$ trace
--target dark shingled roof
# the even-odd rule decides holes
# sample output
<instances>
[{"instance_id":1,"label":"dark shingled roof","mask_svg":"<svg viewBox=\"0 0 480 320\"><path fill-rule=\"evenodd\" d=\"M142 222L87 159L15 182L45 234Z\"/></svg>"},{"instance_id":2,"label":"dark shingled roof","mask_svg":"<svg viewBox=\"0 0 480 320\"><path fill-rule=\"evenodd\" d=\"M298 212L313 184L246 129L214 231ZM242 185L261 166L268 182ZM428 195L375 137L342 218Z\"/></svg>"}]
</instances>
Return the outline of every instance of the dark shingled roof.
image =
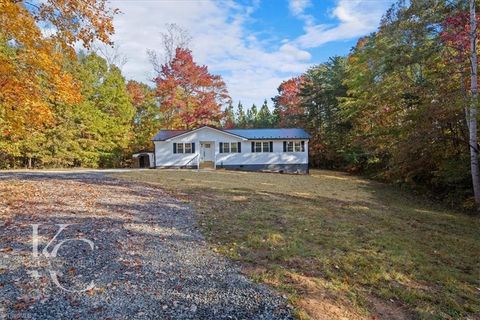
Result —
<instances>
[{"instance_id":1,"label":"dark shingled roof","mask_svg":"<svg viewBox=\"0 0 480 320\"><path fill-rule=\"evenodd\" d=\"M304 130L299 128L279 128L271 129L217 129L249 140L272 140L295 139L309 139L310 135ZM163 141L188 132L193 130L161 130L151 139L154 141Z\"/></svg>"},{"instance_id":2,"label":"dark shingled roof","mask_svg":"<svg viewBox=\"0 0 480 320\"><path fill-rule=\"evenodd\" d=\"M188 130L160 130L152 139L152 141L161 141L166 140L181 134L190 131Z\"/></svg>"}]
</instances>

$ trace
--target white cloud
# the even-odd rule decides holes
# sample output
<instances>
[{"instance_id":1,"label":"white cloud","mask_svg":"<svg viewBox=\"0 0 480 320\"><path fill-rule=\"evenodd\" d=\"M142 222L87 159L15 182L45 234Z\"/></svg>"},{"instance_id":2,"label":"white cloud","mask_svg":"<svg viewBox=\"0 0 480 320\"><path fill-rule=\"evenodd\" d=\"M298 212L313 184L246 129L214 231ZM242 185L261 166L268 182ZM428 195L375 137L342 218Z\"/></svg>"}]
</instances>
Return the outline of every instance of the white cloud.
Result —
<instances>
[{"instance_id":1,"label":"white cloud","mask_svg":"<svg viewBox=\"0 0 480 320\"><path fill-rule=\"evenodd\" d=\"M302 20L308 25L312 25L314 22L314 18L310 15L304 13L307 8L312 6L311 0L289 0L289 9L292 14Z\"/></svg>"},{"instance_id":2,"label":"white cloud","mask_svg":"<svg viewBox=\"0 0 480 320\"><path fill-rule=\"evenodd\" d=\"M292 44L285 43L272 50L268 50L245 26L256 7L256 1L249 6L240 5L232 1L217 1L213 0L201 1L133 1L117 0L112 3L112 7L118 7L122 12L114 21L116 32L113 39L128 60L122 70L127 77L142 81L148 81L153 78L153 71L146 54L147 49L161 50L160 32L164 31L166 23L176 23L189 31L193 39L191 45L195 61L208 66L211 73L222 74L234 102L241 100L244 105L259 104L273 96L280 82L306 70L311 55Z\"/></svg>"},{"instance_id":3,"label":"white cloud","mask_svg":"<svg viewBox=\"0 0 480 320\"><path fill-rule=\"evenodd\" d=\"M339 0L332 12L332 16L340 21L337 25L333 25L306 23L305 28L305 34L299 37L294 43L303 48L310 48L317 47L329 42L343 40L353 39L367 34L376 30L379 22L383 14L393 1L387 0L380 1L362 0Z\"/></svg>"},{"instance_id":4,"label":"white cloud","mask_svg":"<svg viewBox=\"0 0 480 320\"><path fill-rule=\"evenodd\" d=\"M127 78L147 82L153 78L153 67L149 64L146 49L162 50L160 32L164 31L167 23L176 23L189 31L193 38L191 45L195 61L208 66L211 73L222 74L234 102L240 100L246 105L261 104L263 99L273 97L280 82L305 71L312 63L312 56L306 49L320 46L328 42L356 38L375 30L382 14L388 6L390 0L339 0L330 15L339 21L337 25L315 24L314 18L307 12L315 10L314 3L309 0L289 0L289 10L296 17L302 21L305 33L294 40L283 39L274 44L264 42L256 37L257 33L249 30L249 24L252 20L251 16L261 3L257 0L251 0L250 5L239 4L232 0L175 1L129 0L112 0L112 6L119 8L122 12L114 21L116 32L113 39L128 60L122 69Z\"/></svg>"},{"instance_id":5,"label":"white cloud","mask_svg":"<svg viewBox=\"0 0 480 320\"><path fill-rule=\"evenodd\" d=\"M296 16L303 14L305 9L311 5L311 1L309 0L289 0L289 8L293 15L294 14Z\"/></svg>"}]
</instances>

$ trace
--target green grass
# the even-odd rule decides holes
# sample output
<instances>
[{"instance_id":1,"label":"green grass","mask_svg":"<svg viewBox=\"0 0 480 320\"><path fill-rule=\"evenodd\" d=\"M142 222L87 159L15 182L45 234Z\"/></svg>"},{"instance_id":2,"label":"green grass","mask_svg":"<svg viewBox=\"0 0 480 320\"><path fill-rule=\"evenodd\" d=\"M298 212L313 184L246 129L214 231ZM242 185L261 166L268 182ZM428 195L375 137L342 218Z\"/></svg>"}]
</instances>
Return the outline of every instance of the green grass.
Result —
<instances>
[{"instance_id":1,"label":"green grass","mask_svg":"<svg viewBox=\"0 0 480 320\"><path fill-rule=\"evenodd\" d=\"M315 170L308 176L220 171L205 172L152 170L113 174L118 177L157 184L169 192L191 203L197 210L199 225L216 250L242 263L246 272L255 280L268 283L289 296L297 307L300 318L316 318L326 314L328 318L365 318L374 315L386 319L452 319L480 317L480 219L447 210L386 185L336 172Z\"/></svg>"}]
</instances>

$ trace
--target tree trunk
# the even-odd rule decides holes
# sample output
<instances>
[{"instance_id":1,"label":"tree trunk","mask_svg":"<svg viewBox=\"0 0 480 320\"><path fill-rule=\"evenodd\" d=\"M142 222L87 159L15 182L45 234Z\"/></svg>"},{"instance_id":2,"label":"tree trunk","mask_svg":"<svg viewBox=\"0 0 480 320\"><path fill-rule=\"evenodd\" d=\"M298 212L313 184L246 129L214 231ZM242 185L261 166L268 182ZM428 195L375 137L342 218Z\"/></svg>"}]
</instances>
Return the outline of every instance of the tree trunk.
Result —
<instances>
[{"instance_id":1,"label":"tree trunk","mask_svg":"<svg viewBox=\"0 0 480 320\"><path fill-rule=\"evenodd\" d=\"M480 181L479 168L478 153L477 122L477 105L478 101L477 74L477 28L475 6L475 0L470 0L470 24L471 30L470 34L471 64L471 98L468 117L469 135L470 156L471 162L471 172L473 187L475 201L478 209L480 209Z\"/></svg>"}]
</instances>

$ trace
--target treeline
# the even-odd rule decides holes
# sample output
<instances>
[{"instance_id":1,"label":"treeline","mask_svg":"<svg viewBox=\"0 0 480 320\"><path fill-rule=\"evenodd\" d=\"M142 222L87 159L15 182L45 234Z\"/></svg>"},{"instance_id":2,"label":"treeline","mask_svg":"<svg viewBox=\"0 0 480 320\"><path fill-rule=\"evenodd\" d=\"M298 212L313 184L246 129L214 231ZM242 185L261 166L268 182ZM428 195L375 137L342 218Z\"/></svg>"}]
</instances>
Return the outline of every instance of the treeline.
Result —
<instances>
[{"instance_id":1,"label":"treeline","mask_svg":"<svg viewBox=\"0 0 480 320\"><path fill-rule=\"evenodd\" d=\"M226 125L233 127L303 127L313 135L310 144L310 164L315 167L346 170L370 175L385 181L400 183L431 191L434 195L452 204L474 207L470 167L469 138L466 113L469 103L470 68L469 63L469 14L465 2L458 3L437 0L399 1L384 16L377 32L362 38L346 57L332 57L325 63L312 67L302 75L284 82L278 87L278 95L273 98L274 107L271 114L265 104L258 112L256 106L244 111L241 104L234 113L233 108L227 109Z\"/></svg>"},{"instance_id":2,"label":"treeline","mask_svg":"<svg viewBox=\"0 0 480 320\"><path fill-rule=\"evenodd\" d=\"M188 35L176 25L169 25L167 33L163 36L166 55L163 62L152 61L156 74L153 86L134 81L126 81L114 59L94 52L106 53L91 47L94 41L103 42L108 49L112 44L109 37L114 33L112 20L117 11L109 10L105 0L76 0L66 1L54 0L37 5L28 1L0 1L0 168L91 167L119 167L128 166L133 152L152 148L151 137L161 128L193 128L204 124L219 125L223 115L222 108L228 105L231 99L221 77L209 74L207 67L197 65L187 47ZM80 53L73 48L79 43L83 44L85 51ZM54 30L50 36L43 32L40 27Z\"/></svg>"},{"instance_id":3,"label":"treeline","mask_svg":"<svg viewBox=\"0 0 480 320\"><path fill-rule=\"evenodd\" d=\"M465 1L457 3L436 0L400 1L385 14L377 32L362 38L346 57L333 57L327 62L312 68L299 77L282 83L274 100L280 126L303 126L313 135L310 147L311 163L318 167L340 169L369 174L385 181L403 183L430 191L436 196L452 204L474 207L470 168L469 133L466 118L471 97L469 90L470 82L469 49L469 16Z\"/></svg>"},{"instance_id":4,"label":"treeline","mask_svg":"<svg viewBox=\"0 0 480 320\"><path fill-rule=\"evenodd\" d=\"M126 80L117 66L89 50L85 53L74 52L74 45L80 41L88 50L95 39L110 45L109 37L113 33L112 20L116 12L107 10L104 0L73 0L68 2L53 0L38 7L22 1L0 1L0 167L9 168L21 166L34 167L63 166L111 167L128 165L132 152L151 148L150 139L159 128L188 129L204 125L246 128L279 127L303 127L311 133L310 154L312 166L364 173L386 181L404 183L426 189L451 203L473 206L470 167L469 125L471 105L476 106L469 88L471 78L469 16L465 2L440 0L398 1L384 16L377 32L362 38L346 57L332 57L326 62L311 68L301 75L281 83L270 110L266 101L260 106L233 106L226 87L220 76L210 74L207 67L197 65L188 49L189 35L178 26L170 25L167 34L163 35L166 56L161 60L152 52L151 57L156 75L153 86ZM42 33L39 25L53 26L57 31L50 37ZM478 145L473 145L474 155L478 155Z\"/></svg>"}]
</instances>

